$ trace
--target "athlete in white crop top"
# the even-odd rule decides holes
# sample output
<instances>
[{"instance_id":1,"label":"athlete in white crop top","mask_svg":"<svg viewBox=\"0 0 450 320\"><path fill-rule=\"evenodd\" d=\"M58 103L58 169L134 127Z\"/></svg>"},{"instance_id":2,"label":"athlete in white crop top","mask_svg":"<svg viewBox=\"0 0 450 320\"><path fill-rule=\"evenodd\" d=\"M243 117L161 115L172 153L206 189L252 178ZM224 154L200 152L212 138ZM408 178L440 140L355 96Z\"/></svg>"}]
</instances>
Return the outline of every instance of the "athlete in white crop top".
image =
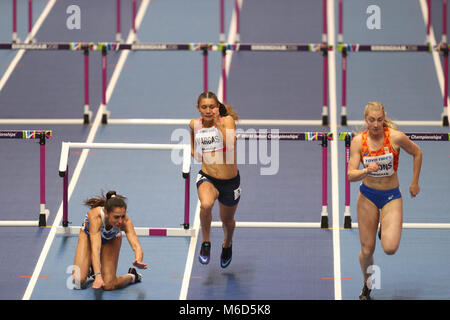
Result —
<instances>
[{"instance_id":1,"label":"athlete in white crop top","mask_svg":"<svg viewBox=\"0 0 450 320\"><path fill-rule=\"evenodd\" d=\"M121 229L119 228L112 227L108 228L106 225L105 220L105 214L104 209L102 206L100 209L100 215L102 222L102 224L99 231L101 235L102 244L106 243L109 240L113 239L113 238L121 236ZM89 222L89 214L87 213L85 217L84 222L82 228L84 232L88 235L90 235L89 230L90 223Z\"/></svg>"},{"instance_id":2,"label":"athlete in white crop top","mask_svg":"<svg viewBox=\"0 0 450 320\"><path fill-rule=\"evenodd\" d=\"M75 255L73 276L74 280L74 287L78 289L85 287L86 282L88 277L93 275L95 279L92 285L92 289L97 289L112 290L122 288L133 283L140 282L142 277L134 268L130 268L127 274L120 276L116 276L118 261L122 240L122 232L124 232L135 254L135 259L131 264L140 269L146 269L147 265L142 262L143 256L143 251L140 245L131 220L126 213L127 206L124 197L116 195L115 191L109 191L106 196L86 200L85 204L91 208L88 212L83 222L82 228L78 237L78 243Z\"/></svg>"},{"instance_id":3,"label":"athlete in white crop top","mask_svg":"<svg viewBox=\"0 0 450 320\"><path fill-rule=\"evenodd\" d=\"M191 137L191 154L198 161L202 161L202 167L197 178L197 187L200 204L200 217L202 228L202 245L199 257L200 264L208 264L210 260L210 229L212 218L212 209L214 202L218 199L224 234L220 263L222 268L226 268L230 264L232 255L232 239L235 227L235 214L241 194L240 178L236 162L236 147L235 122L237 116L230 106L224 106L213 92L204 92L199 97L197 103L197 109L201 115L201 119L194 119L190 121Z\"/></svg>"}]
</instances>

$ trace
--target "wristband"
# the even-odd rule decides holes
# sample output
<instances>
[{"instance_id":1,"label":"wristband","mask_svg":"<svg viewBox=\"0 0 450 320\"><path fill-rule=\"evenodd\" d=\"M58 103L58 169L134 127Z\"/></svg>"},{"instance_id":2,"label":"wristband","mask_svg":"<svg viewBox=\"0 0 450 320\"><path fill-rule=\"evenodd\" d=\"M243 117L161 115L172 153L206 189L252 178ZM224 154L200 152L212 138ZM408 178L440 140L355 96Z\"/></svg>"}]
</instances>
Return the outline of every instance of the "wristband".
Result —
<instances>
[{"instance_id":1,"label":"wristband","mask_svg":"<svg viewBox=\"0 0 450 320\"><path fill-rule=\"evenodd\" d=\"M97 272L99 273L95 273L94 276L95 277L100 275L101 277L101 272Z\"/></svg>"},{"instance_id":2,"label":"wristband","mask_svg":"<svg viewBox=\"0 0 450 320\"><path fill-rule=\"evenodd\" d=\"M363 169L363 173L368 174L368 170L369 169L365 168Z\"/></svg>"}]
</instances>

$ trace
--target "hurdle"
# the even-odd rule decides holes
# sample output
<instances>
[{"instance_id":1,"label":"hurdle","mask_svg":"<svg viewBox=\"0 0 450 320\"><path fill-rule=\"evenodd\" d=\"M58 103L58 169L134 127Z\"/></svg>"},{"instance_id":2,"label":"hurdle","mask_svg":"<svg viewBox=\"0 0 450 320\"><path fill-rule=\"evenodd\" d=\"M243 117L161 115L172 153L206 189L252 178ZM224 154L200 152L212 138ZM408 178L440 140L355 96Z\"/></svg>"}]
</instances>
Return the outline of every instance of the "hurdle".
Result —
<instances>
[{"instance_id":1,"label":"hurdle","mask_svg":"<svg viewBox=\"0 0 450 320\"><path fill-rule=\"evenodd\" d=\"M345 140L345 201L344 224L344 229L350 229L359 227L357 223L352 222L350 211L350 184L347 173L348 171L348 164L350 157L350 149L351 141L354 135L352 132L340 132L338 140L341 141ZM413 141L450 142L450 133L440 133L418 132L405 132L409 139ZM403 228L426 229L450 229L450 223L403 223Z\"/></svg>"},{"instance_id":2,"label":"hurdle","mask_svg":"<svg viewBox=\"0 0 450 320\"><path fill-rule=\"evenodd\" d=\"M79 119L0 119L0 124L12 124L35 125L55 125L59 124L68 125L90 124L92 116L92 112L89 106L89 75L90 71L89 58L89 52L95 50L102 50L102 43L98 44L92 43L82 43L73 42L69 43L0 43L0 50L27 50L50 51L83 51L84 74L83 78L84 84L84 102L83 117Z\"/></svg>"},{"instance_id":3,"label":"hurdle","mask_svg":"<svg viewBox=\"0 0 450 320\"><path fill-rule=\"evenodd\" d=\"M116 0L116 42L123 42L121 31L121 22L122 12L121 8L122 4L121 5L121 0ZM131 19L132 23L131 29L136 36L137 31L136 26L137 6L137 0L132 0L132 15Z\"/></svg>"},{"instance_id":4,"label":"hurdle","mask_svg":"<svg viewBox=\"0 0 450 320\"><path fill-rule=\"evenodd\" d=\"M12 43L20 43L20 39L17 32L17 0L12 0L12 35ZM123 41L121 34L121 18L122 14L121 5L121 0L116 0L116 41L119 42ZM33 0L28 0L28 32L30 36L33 25ZM131 28L135 35L137 33L135 21L136 21L137 11L137 0L132 0L132 16L131 18L132 24ZM36 38L31 38L28 42L36 42Z\"/></svg>"},{"instance_id":5,"label":"hurdle","mask_svg":"<svg viewBox=\"0 0 450 320\"><path fill-rule=\"evenodd\" d=\"M46 172L45 167L45 152L46 140L52 137L52 130L0 130L0 139L22 139L26 140L39 139L40 151L40 207L38 220L26 221L0 221L0 226L34 226L45 227L49 215L49 211L46 207L46 183L45 176Z\"/></svg>"},{"instance_id":6,"label":"hurdle","mask_svg":"<svg viewBox=\"0 0 450 320\"><path fill-rule=\"evenodd\" d=\"M261 43L239 43L231 44L221 43L217 44L209 43L139 43L127 44L102 42L104 43L90 44L90 50L102 50L102 103L103 107L102 120L102 124L107 124L112 123L109 117L110 113L107 109L106 92L106 77L107 55L109 51L131 50L132 51L195 51L202 52L203 60L203 90L208 92L208 56L210 51L218 51L222 53L222 63L221 67L222 81L222 102L226 105L227 94L226 55L228 51L246 51L269 52L284 52L289 51L293 52L297 51L304 52L320 52L323 56L323 91L322 122L318 124L328 125L328 51L333 50L332 46L325 44L283 44ZM73 48L83 46L83 44L64 44ZM313 125L317 125L316 121Z\"/></svg>"},{"instance_id":7,"label":"hurdle","mask_svg":"<svg viewBox=\"0 0 450 320\"><path fill-rule=\"evenodd\" d=\"M209 51L217 51L222 53L222 80L223 97L222 102L226 104L227 89L226 60L226 55L227 51L283 52L302 52L321 53L323 57L323 88L322 121L305 121L302 125L328 125L328 51L334 50L332 46L323 43L299 44L248 43L224 44L200 43L135 43L101 42L95 43L70 42L66 43L0 43L0 50L52 50L83 51L84 57L84 104L83 119L0 119L0 124L76 124L89 124L92 114L89 108L89 51L102 51L101 65L102 83L101 87L102 105L102 124L114 123L109 119L110 113L107 108L106 94L107 84L107 58L108 52L113 51L127 50L136 51L187 51L202 52L203 58L203 85L204 91L208 91L208 55ZM125 122L119 119L116 123Z\"/></svg>"},{"instance_id":8,"label":"hurdle","mask_svg":"<svg viewBox=\"0 0 450 320\"><path fill-rule=\"evenodd\" d=\"M342 53L342 61L341 116L341 125L345 126L350 125L361 125L363 121L347 121L347 103L346 99L347 91L347 72L348 64L347 57L349 52L423 52L430 53L435 52L442 53L444 60L444 82L443 109L441 121L395 121L400 126L404 125L411 126L449 126L448 113L448 54L449 48L447 44L447 0L442 0L442 34L441 43L435 45L431 43L431 6L432 0L426 0L426 45L412 45L402 44L398 45L394 44L380 45L356 44L344 44L343 17L343 4L344 0L338 0L338 42L337 51Z\"/></svg>"},{"instance_id":9,"label":"hurdle","mask_svg":"<svg viewBox=\"0 0 450 320\"><path fill-rule=\"evenodd\" d=\"M447 43L447 0L442 0L442 34L441 43ZM432 17L431 12L432 12L431 7L432 0L427 0L427 16L426 37L426 43L428 44L432 43L431 42L430 34Z\"/></svg>"},{"instance_id":10,"label":"hurdle","mask_svg":"<svg viewBox=\"0 0 450 320\"><path fill-rule=\"evenodd\" d=\"M12 42L14 43L18 43L21 41L20 40L17 34L17 0L12 0L13 7L12 14L13 19L12 20ZM33 24L33 0L28 0L28 33L30 37L31 35ZM36 40L34 37L29 39L29 42L36 42Z\"/></svg>"},{"instance_id":11,"label":"hurdle","mask_svg":"<svg viewBox=\"0 0 450 320\"><path fill-rule=\"evenodd\" d=\"M318 52L322 54L323 58L323 89L322 122L318 124L328 125L328 51L333 50L332 46L325 44L293 44L251 43L239 43L231 44L221 43L217 44L193 43L150 43L128 44L104 43L103 47L105 51L105 60L108 51L113 50L152 51L201 51L203 55L203 85L204 91L208 91L208 55L209 51L218 51L222 53L222 63L221 67L222 81L222 103L227 104L227 84L226 61L226 55L228 51L244 51L267 52ZM109 124L107 106L106 101L104 101L104 112L102 118L102 124Z\"/></svg>"},{"instance_id":12,"label":"hurdle","mask_svg":"<svg viewBox=\"0 0 450 320\"><path fill-rule=\"evenodd\" d=\"M69 198L68 193L69 177L69 171L68 158L70 149L105 149L128 150L183 150L182 165L182 176L185 182L184 218L181 228L135 228L137 236L190 236L194 235L194 230L189 226L190 186L190 175L191 153L189 144L153 144L131 143L88 143L62 142L59 169L59 176L63 178L63 197L62 202L63 211L62 226L57 227L57 233L67 235L77 235L81 227L70 227L68 206Z\"/></svg>"},{"instance_id":13,"label":"hurdle","mask_svg":"<svg viewBox=\"0 0 450 320\"><path fill-rule=\"evenodd\" d=\"M236 138L246 140L264 140L297 141L319 141L322 149L322 197L320 218L320 222L256 222L236 221L236 227L245 228L314 228L329 229L328 203L328 163L327 159L328 149L328 141L333 140L333 133L329 132L267 132L267 130L261 130L258 132L254 132L250 133L246 132L236 132ZM210 227L222 227L222 222L218 221L213 221Z\"/></svg>"},{"instance_id":14,"label":"hurdle","mask_svg":"<svg viewBox=\"0 0 450 320\"><path fill-rule=\"evenodd\" d=\"M448 115L448 59L449 47L447 44L429 45L416 45L394 44L379 45L363 44L349 44L341 43L337 45L337 51L341 53L342 61L342 65L341 112L341 125L345 126L350 125L362 125L364 121L347 121L347 103L346 99L347 93L347 75L348 61L347 57L349 52L370 52L411 53L415 52L428 53L437 52L443 54L444 62L444 86L443 109L441 121L395 121L400 126L404 125L415 126L449 126Z\"/></svg>"},{"instance_id":15,"label":"hurdle","mask_svg":"<svg viewBox=\"0 0 450 320\"><path fill-rule=\"evenodd\" d=\"M219 0L219 41L220 43L224 43L226 42L225 35L225 0ZM242 5L242 0L234 0L234 10L236 17L236 32L235 43L239 43L240 41L240 12Z\"/></svg>"},{"instance_id":16,"label":"hurdle","mask_svg":"<svg viewBox=\"0 0 450 320\"><path fill-rule=\"evenodd\" d=\"M121 0L116 0L116 42L122 42L121 29Z\"/></svg>"}]
</instances>

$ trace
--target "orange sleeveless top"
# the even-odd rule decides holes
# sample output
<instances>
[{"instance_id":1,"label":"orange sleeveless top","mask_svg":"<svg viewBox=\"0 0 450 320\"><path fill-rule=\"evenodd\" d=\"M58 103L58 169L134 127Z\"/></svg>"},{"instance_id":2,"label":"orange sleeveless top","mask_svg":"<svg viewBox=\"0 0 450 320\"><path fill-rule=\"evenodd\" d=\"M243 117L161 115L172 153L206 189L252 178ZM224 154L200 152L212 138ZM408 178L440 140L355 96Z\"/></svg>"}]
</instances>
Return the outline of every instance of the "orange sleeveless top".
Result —
<instances>
[{"instance_id":1,"label":"orange sleeveless top","mask_svg":"<svg viewBox=\"0 0 450 320\"><path fill-rule=\"evenodd\" d=\"M361 161L365 168L368 166L370 162L378 162L379 170L376 172L369 173L368 175L374 177L381 177L390 176L396 172L398 168L399 155L400 153L399 151L395 152L391 145L390 132L389 127L384 127L384 142L382 147L378 150L374 151L369 148L368 144L367 133L366 129L362 134L361 157Z\"/></svg>"}]
</instances>

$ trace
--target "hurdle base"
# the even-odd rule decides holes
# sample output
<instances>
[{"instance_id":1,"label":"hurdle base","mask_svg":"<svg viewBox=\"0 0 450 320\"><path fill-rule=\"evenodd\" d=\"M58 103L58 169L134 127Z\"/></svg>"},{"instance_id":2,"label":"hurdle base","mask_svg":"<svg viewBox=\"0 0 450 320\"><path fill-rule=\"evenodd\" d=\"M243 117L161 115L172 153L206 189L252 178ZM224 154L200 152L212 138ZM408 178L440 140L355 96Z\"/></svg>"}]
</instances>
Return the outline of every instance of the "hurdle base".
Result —
<instances>
[{"instance_id":1,"label":"hurdle base","mask_svg":"<svg viewBox=\"0 0 450 320\"><path fill-rule=\"evenodd\" d=\"M102 116L102 121L101 119L102 124L106 124L104 125L108 124L108 116L105 112Z\"/></svg>"},{"instance_id":2,"label":"hurdle base","mask_svg":"<svg viewBox=\"0 0 450 320\"><path fill-rule=\"evenodd\" d=\"M39 224L38 222L39 227L45 227L46 225L46 218L45 214L40 214L39 217Z\"/></svg>"},{"instance_id":3,"label":"hurdle base","mask_svg":"<svg viewBox=\"0 0 450 320\"><path fill-rule=\"evenodd\" d=\"M345 216L344 221L344 228L347 229L351 229L352 227L352 223L351 216Z\"/></svg>"},{"instance_id":4,"label":"hurdle base","mask_svg":"<svg viewBox=\"0 0 450 320\"><path fill-rule=\"evenodd\" d=\"M329 227L328 222L328 216L321 216L321 228L324 229L328 228Z\"/></svg>"},{"instance_id":5,"label":"hurdle base","mask_svg":"<svg viewBox=\"0 0 450 320\"><path fill-rule=\"evenodd\" d=\"M324 126L328 126L329 122L328 124L328 115L323 115L322 118L322 125Z\"/></svg>"},{"instance_id":6,"label":"hurdle base","mask_svg":"<svg viewBox=\"0 0 450 320\"><path fill-rule=\"evenodd\" d=\"M47 225L47 219L49 215L49 211L50 210L46 209L44 211L40 213L38 222L38 226L41 227L46 227Z\"/></svg>"},{"instance_id":7,"label":"hurdle base","mask_svg":"<svg viewBox=\"0 0 450 320\"><path fill-rule=\"evenodd\" d=\"M341 118L341 125L343 126L347 126L347 117L346 115L342 115Z\"/></svg>"},{"instance_id":8,"label":"hurdle base","mask_svg":"<svg viewBox=\"0 0 450 320\"><path fill-rule=\"evenodd\" d=\"M12 37L12 43L17 44L21 42L20 38L18 37L16 32L13 32Z\"/></svg>"},{"instance_id":9,"label":"hurdle base","mask_svg":"<svg viewBox=\"0 0 450 320\"><path fill-rule=\"evenodd\" d=\"M89 125L91 121L92 117L92 111L89 110L89 106L87 105L86 104L84 108L85 110L83 116L83 124L85 125Z\"/></svg>"},{"instance_id":10,"label":"hurdle base","mask_svg":"<svg viewBox=\"0 0 450 320\"><path fill-rule=\"evenodd\" d=\"M444 115L442 121L443 119L443 126L447 126L447 127L449 126L449 122L448 117L447 115Z\"/></svg>"}]
</instances>

